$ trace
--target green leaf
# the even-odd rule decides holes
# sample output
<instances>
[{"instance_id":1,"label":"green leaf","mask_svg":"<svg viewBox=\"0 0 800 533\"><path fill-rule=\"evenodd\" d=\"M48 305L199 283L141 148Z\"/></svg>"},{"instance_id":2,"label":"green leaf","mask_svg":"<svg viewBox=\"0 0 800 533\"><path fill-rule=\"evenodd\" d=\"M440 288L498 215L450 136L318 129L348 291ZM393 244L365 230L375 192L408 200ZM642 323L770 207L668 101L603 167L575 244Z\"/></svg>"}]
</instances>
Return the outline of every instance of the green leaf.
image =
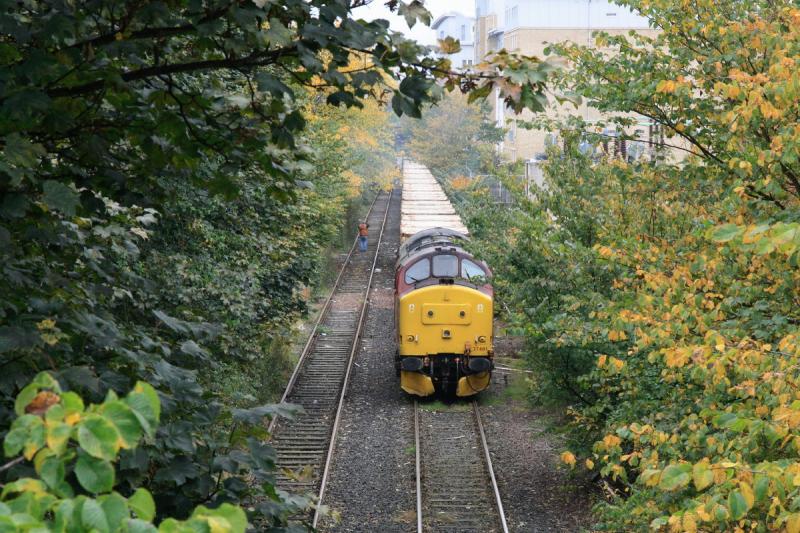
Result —
<instances>
[{"instance_id":1,"label":"green leaf","mask_svg":"<svg viewBox=\"0 0 800 533\"><path fill-rule=\"evenodd\" d=\"M55 455L50 455L44 459L39 470L39 477L52 489L57 489L64 483L65 473L64 459L60 458Z\"/></svg>"},{"instance_id":2,"label":"green leaf","mask_svg":"<svg viewBox=\"0 0 800 533\"><path fill-rule=\"evenodd\" d=\"M79 198L77 192L62 183L52 180L48 180L43 183L43 193L42 200L47 206L68 216L75 216L76 208L79 204Z\"/></svg>"},{"instance_id":3,"label":"green leaf","mask_svg":"<svg viewBox=\"0 0 800 533\"><path fill-rule=\"evenodd\" d=\"M9 352L13 350L26 350L42 344L41 337L38 332L25 328L13 326L0 326L0 353Z\"/></svg>"},{"instance_id":4,"label":"green leaf","mask_svg":"<svg viewBox=\"0 0 800 533\"><path fill-rule=\"evenodd\" d=\"M92 457L86 454L81 453L75 466L75 474L81 486L89 492L96 494L108 492L113 488L115 480L115 471L113 465L108 461Z\"/></svg>"},{"instance_id":5,"label":"green leaf","mask_svg":"<svg viewBox=\"0 0 800 533\"><path fill-rule=\"evenodd\" d=\"M743 228L735 224L724 224L713 229L710 235L711 240L718 242L726 242L730 241L743 233Z\"/></svg>"},{"instance_id":6,"label":"green leaf","mask_svg":"<svg viewBox=\"0 0 800 533\"><path fill-rule=\"evenodd\" d=\"M227 521L230 526L226 533L244 533L247 526L247 520L245 512L239 507L228 503L224 503L215 509L209 509L204 506L198 506L191 516L192 519L221 518Z\"/></svg>"},{"instance_id":7,"label":"green leaf","mask_svg":"<svg viewBox=\"0 0 800 533\"><path fill-rule=\"evenodd\" d=\"M280 98L285 94L294 97L293 93L290 87L283 83L280 79L273 75L265 72L260 72L255 77L259 91L270 93L273 97Z\"/></svg>"},{"instance_id":8,"label":"green leaf","mask_svg":"<svg viewBox=\"0 0 800 533\"><path fill-rule=\"evenodd\" d=\"M754 250L756 254L761 255L765 255L770 253L775 250L776 244L774 240L770 237L766 237L759 240L756 245Z\"/></svg>"},{"instance_id":9,"label":"green leaf","mask_svg":"<svg viewBox=\"0 0 800 533\"><path fill-rule=\"evenodd\" d=\"M104 511L100 504L96 500L88 499L84 502L81 511L81 522L85 531L97 530L100 533L108 533L110 529L108 521Z\"/></svg>"},{"instance_id":10,"label":"green leaf","mask_svg":"<svg viewBox=\"0 0 800 533\"><path fill-rule=\"evenodd\" d=\"M27 430L18 426L17 428L12 428L6 435L4 439L4 453L6 457L12 457L18 454L23 448L27 440Z\"/></svg>"},{"instance_id":11,"label":"green leaf","mask_svg":"<svg viewBox=\"0 0 800 533\"><path fill-rule=\"evenodd\" d=\"M38 450L44 446L45 442L45 429L43 420L39 417L34 415L23 415L15 420L12 424L11 428L4 441L4 452L8 458L15 455L22 450L26 458L30 460Z\"/></svg>"},{"instance_id":12,"label":"green leaf","mask_svg":"<svg viewBox=\"0 0 800 533\"><path fill-rule=\"evenodd\" d=\"M127 528L128 533L155 533L158 531L155 526L148 522L138 519L133 519L128 521L127 525L128 529Z\"/></svg>"},{"instance_id":13,"label":"green leaf","mask_svg":"<svg viewBox=\"0 0 800 533\"><path fill-rule=\"evenodd\" d=\"M25 409L42 389L49 389L60 393L60 387L57 381L47 372L40 372L34 379L34 380L24 387L17 396L14 407L15 413L19 416L25 415Z\"/></svg>"},{"instance_id":14,"label":"green leaf","mask_svg":"<svg viewBox=\"0 0 800 533\"><path fill-rule=\"evenodd\" d=\"M38 160L46 154L45 149L39 144L32 143L26 138L15 132L5 137L2 144L4 145L3 152L5 159L16 166L25 167L32 167L38 164Z\"/></svg>"},{"instance_id":15,"label":"green leaf","mask_svg":"<svg viewBox=\"0 0 800 533\"><path fill-rule=\"evenodd\" d=\"M767 496L770 484L770 480L769 477L762 475L757 475L755 479L754 488L754 493L756 501L759 502L763 501Z\"/></svg>"},{"instance_id":16,"label":"green leaf","mask_svg":"<svg viewBox=\"0 0 800 533\"><path fill-rule=\"evenodd\" d=\"M82 413L85 409L83 400L79 395L73 392L64 392L61 397L61 401L67 415L75 413Z\"/></svg>"},{"instance_id":17,"label":"green leaf","mask_svg":"<svg viewBox=\"0 0 800 533\"><path fill-rule=\"evenodd\" d=\"M130 513L126 499L114 491L113 493L103 496L98 499L104 512L110 528L113 531L117 531L123 523L130 519Z\"/></svg>"},{"instance_id":18,"label":"green leaf","mask_svg":"<svg viewBox=\"0 0 800 533\"><path fill-rule=\"evenodd\" d=\"M65 452L73 427L67 424L59 421L49 421L47 424L45 437L47 446L57 454L61 454Z\"/></svg>"},{"instance_id":19,"label":"green leaf","mask_svg":"<svg viewBox=\"0 0 800 533\"><path fill-rule=\"evenodd\" d=\"M128 504L138 518L147 521L152 521L156 513L155 503L150 492L143 488L138 488L128 499Z\"/></svg>"},{"instance_id":20,"label":"green leaf","mask_svg":"<svg viewBox=\"0 0 800 533\"><path fill-rule=\"evenodd\" d=\"M150 436L154 435L160 416L160 401L157 393L151 385L140 381L136 383L134 389L125 399L125 403L131 408L145 432Z\"/></svg>"},{"instance_id":21,"label":"green leaf","mask_svg":"<svg viewBox=\"0 0 800 533\"><path fill-rule=\"evenodd\" d=\"M68 500L63 500L57 504L54 514L54 531L61 532L68 531L68 527L73 523L75 508L75 501L67 499Z\"/></svg>"},{"instance_id":22,"label":"green leaf","mask_svg":"<svg viewBox=\"0 0 800 533\"><path fill-rule=\"evenodd\" d=\"M142 437L143 429L137 417L129 406L120 400L105 401L100 410L100 413L115 426L122 441L122 448L134 448Z\"/></svg>"},{"instance_id":23,"label":"green leaf","mask_svg":"<svg viewBox=\"0 0 800 533\"><path fill-rule=\"evenodd\" d=\"M270 18L268 28L265 32L265 36L272 48L276 48L283 47L291 43L293 36L293 32L289 29L277 18Z\"/></svg>"},{"instance_id":24,"label":"green leaf","mask_svg":"<svg viewBox=\"0 0 800 533\"><path fill-rule=\"evenodd\" d=\"M97 414L88 414L79 422L78 435L78 441L80 446L89 454L94 457L111 461L115 459L120 446L120 436L113 424L103 417Z\"/></svg>"},{"instance_id":25,"label":"green leaf","mask_svg":"<svg viewBox=\"0 0 800 533\"><path fill-rule=\"evenodd\" d=\"M168 518L163 521L159 524L158 531L160 533L186 533L188 529L188 531L194 531L186 527L176 520L172 518ZM209 528L206 524L205 528L196 528L196 530L202 531Z\"/></svg>"},{"instance_id":26,"label":"green leaf","mask_svg":"<svg viewBox=\"0 0 800 533\"><path fill-rule=\"evenodd\" d=\"M650 524L651 529L656 530L668 524L669 517L659 517L654 519L653 519Z\"/></svg>"},{"instance_id":27,"label":"green leaf","mask_svg":"<svg viewBox=\"0 0 800 533\"><path fill-rule=\"evenodd\" d=\"M418 20L422 21L428 27L431 23L431 14L424 6L422 1L418 0L413 0L407 4L401 1L399 2L398 9L398 14L404 17L409 28L413 28L417 21Z\"/></svg>"},{"instance_id":28,"label":"green leaf","mask_svg":"<svg viewBox=\"0 0 800 533\"><path fill-rule=\"evenodd\" d=\"M749 508L745 499L741 492L739 490L735 490L728 495L727 506L733 519L738 520L746 514Z\"/></svg>"},{"instance_id":29,"label":"green leaf","mask_svg":"<svg viewBox=\"0 0 800 533\"><path fill-rule=\"evenodd\" d=\"M662 473L659 483L659 488L670 491L686 487L691 480L692 465L686 463L667 466Z\"/></svg>"}]
</instances>

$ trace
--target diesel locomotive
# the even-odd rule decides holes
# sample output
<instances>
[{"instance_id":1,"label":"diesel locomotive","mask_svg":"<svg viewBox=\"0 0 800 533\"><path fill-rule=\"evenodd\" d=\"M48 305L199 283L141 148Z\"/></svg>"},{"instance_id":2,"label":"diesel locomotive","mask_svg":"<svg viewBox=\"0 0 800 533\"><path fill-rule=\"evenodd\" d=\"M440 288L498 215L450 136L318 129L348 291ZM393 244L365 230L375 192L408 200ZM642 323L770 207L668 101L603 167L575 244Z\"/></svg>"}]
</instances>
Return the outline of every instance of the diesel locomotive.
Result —
<instances>
[{"instance_id":1,"label":"diesel locomotive","mask_svg":"<svg viewBox=\"0 0 800 533\"><path fill-rule=\"evenodd\" d=\"M400 247L395 272L395 318L398 346L396 365L402 389L413 396L428 396L437 391L446 396L472 396L488 387L493 366L493 291L491 283L491 272L485 263L475 258L463 248L466 236L456 231L445 228L431 228L412 235Z\"/></svg>"}]
</instances>

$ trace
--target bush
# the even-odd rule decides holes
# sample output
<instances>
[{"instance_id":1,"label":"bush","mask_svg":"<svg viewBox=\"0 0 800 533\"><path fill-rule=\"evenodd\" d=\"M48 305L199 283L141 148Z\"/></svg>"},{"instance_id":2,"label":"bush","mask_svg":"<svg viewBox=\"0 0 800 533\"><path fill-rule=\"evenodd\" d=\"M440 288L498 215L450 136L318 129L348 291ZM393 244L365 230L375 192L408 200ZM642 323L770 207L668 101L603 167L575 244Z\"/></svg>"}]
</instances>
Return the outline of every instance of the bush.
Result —
<instances>
[{"instance_id":1,"label":"bush","mask_svg":"<svg viewBox=\"0 0 800 533\"><path fill-rule=\"evenodd\" d=\"M114 464L121 450L135 450L143 438L154 438L160 417L161 405L155 389L146 383L138 382L130 393L121 398L111 391L102 403L85 406L81 397L73 392L64 392L52 375L42 372L21 391L15 402L16 418L4 440L4 451L7 457L24 454L4 467L26 460L33 464L32 476L14 479L5 484L0 495L0 528L5 531L83 531L144 533L148 532L181 533L216 531L223 533L244 533L248 523L245 512L239 507L224 502L213 510L199 505L184 522L168 517L155 527L156 506L151 494L146 488L136 488L126 497L114 490L116 480Z\"/></svg>"}]
</instances>

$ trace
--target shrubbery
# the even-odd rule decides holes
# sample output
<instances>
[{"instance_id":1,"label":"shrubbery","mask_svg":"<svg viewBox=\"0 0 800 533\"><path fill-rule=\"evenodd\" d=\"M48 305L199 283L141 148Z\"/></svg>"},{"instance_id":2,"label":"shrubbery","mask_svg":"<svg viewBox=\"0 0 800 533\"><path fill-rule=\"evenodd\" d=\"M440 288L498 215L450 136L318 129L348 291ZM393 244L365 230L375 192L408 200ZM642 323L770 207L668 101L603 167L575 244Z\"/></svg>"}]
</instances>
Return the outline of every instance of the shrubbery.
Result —
<instances>
[{"instance_id":1,"label":"shrubbery","mask_svg":"<svg viewBox=\"0 0 800 533\"><path fill-rule=\"evenodd\" d=\"M597 34L598 49L568 43L552 47L575 67L560 74L557 88L577 91L614 116L606 123L624 137L636 128L629 112L637 112L665 131L668 146L634 162L584 153L577 146L598 145L604 140L598 127L576 119L559 123L566 150L554 149L544 165L547 186L515 209L528 214L507 226L487 226L480 238L506 234L507 254L486 243L510 309L528 339L526 356L537 376L534 394L569 403L571 448L561 456L565 463L600 474L608 498L596 505L598 531L800 531L800 336L798 307L800 222L800 125L797 114L800 53L800 12L792 2L698 2L688 11L685 3L625 1L662 31L657 37Z\"/></svg>"},{"instance_id":2,"label":"shrubbery","mask_svg":"<svg viewBox=\"0 0 800 533\"><path fill-rule=\"evenodd\" d=\"M245 533L247 518L243 509L225 502L213 509L198 505L186 520L165 519L156 527L153 522L156 516L156 505L150 492L144 488L135 488L127 498L113 489L117 483L114 464L121 450L135 450L143 438L153 439L159 422L161 406L157 392L148 384L138 381L130 393L121 398L111 391L102 403L85 406L81 397L73 392L65 392L49 373L40 373L15 399L16 418L4 440L3 450L8 457L24 454L5 466L25 460L33 465L30 477L21 477L5 484L0 495L0 528L4 531L81 531L146 533L150 532L179 533L214 531L221 533Z\"/></svg>"}]
</instances>

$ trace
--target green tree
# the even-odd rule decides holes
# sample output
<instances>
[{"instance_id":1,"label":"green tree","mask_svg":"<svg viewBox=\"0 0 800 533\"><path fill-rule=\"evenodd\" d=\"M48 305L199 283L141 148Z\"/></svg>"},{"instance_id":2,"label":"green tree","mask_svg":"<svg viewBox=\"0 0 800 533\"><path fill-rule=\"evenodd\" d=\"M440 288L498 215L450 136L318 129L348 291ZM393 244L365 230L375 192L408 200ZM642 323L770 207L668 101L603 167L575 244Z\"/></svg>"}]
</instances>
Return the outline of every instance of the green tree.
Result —
<instances>
[{"instance_id":1,"label":"green tree","mask_svg":"<svg viewBox=\"0 0 800 533\"><path fill-rule=\"evenodd\" d=\"M308 110L315 105L361 107L364 100L389 98L396 113L413 115L439 91L437 81L451 89L489 91L514 72L507 56L471 76L451 71L448 61L429 57L426 49L388 30L388 22L355 20L350 11L359 4L347 0L159 1L92 0L87 2L0 1L0 350L0 429L12 425L14 395L43 368L53 371L64 386L98 403L111 390L120 394L142 379L157 388L163 408L162 422L152 442L122 452L116 471L120 493L146 484L162 512L183 519L200 503L215 506L231 501L253 501L253 518L277 526L305 500L282 501L266 473L269 463L260 449L265 436L257 415L232 410L259 403L251 395L225 396L214 378L255 360L267 383L279 381L280 358L270 356L270 345L304 309L298 293L319 271L320 254L313 251L333 233L345 184L341 174L324 172L347 148L333 144L315 152L316 130L308 125ZM506 96L522 105L544 89L539 66L517 73L526 89ZM411 24L430 19L420 1L391 3ZM367 68L354 69L350 64L354 53L370 58ZM14 467L1 473L5 481L19 475Z\"/></svg>"},{"instance_id":2,"label":"green tree","mask_svg":"<svg viewBox=\"0 0 800 533\"><path fill-rule=\"evenodd\" d=\"M558 382L551 363L566 351L574 364L567 389L574 449L587 469L598 472L611 495L597 506L598 529L616 531L800 531L794 476L798 470L796 400L798 357L798 191L793 177L797 174L797 71L800 12L794 2L698 2L624 1L649 18L657 36L596 34L598 48L565 42L551 49L574 63L557 77L558 90L575 90L602 111L623 136L631 124L631 112L643 115L667 131L667 152L637 161L582 155L574 146L583 140L599 141L595 129L576 118L560 123L567 150L554 151L545 165L546 189L537 192L531 208L546 211L508 253L520 290L515 309L530 341L529 360L542 379ZM526 277L548 282L548 291L524 282ZM577 458L567 451L563 461L574 467ZM536 305L548 310L542 314L529 312Z\"/></svg>"},{"instance_id":3,"label":"green tree","mask_svg":"<svg viewBox=\"0 0 800 533\"><path fill-rule=\"evenodd\" d=\"M477 174L493 162L494 158L495 144L501 140L503 133L488 117L488 106L469 102L468 97L455 93L449 95L428 109L423 117L418 120L403 118L398 121L397 136L401 143L402 148L408 151L409 155L427 166L438 176L443 177L464 176L470 173Z\"/></svg>"}]
</instances>

